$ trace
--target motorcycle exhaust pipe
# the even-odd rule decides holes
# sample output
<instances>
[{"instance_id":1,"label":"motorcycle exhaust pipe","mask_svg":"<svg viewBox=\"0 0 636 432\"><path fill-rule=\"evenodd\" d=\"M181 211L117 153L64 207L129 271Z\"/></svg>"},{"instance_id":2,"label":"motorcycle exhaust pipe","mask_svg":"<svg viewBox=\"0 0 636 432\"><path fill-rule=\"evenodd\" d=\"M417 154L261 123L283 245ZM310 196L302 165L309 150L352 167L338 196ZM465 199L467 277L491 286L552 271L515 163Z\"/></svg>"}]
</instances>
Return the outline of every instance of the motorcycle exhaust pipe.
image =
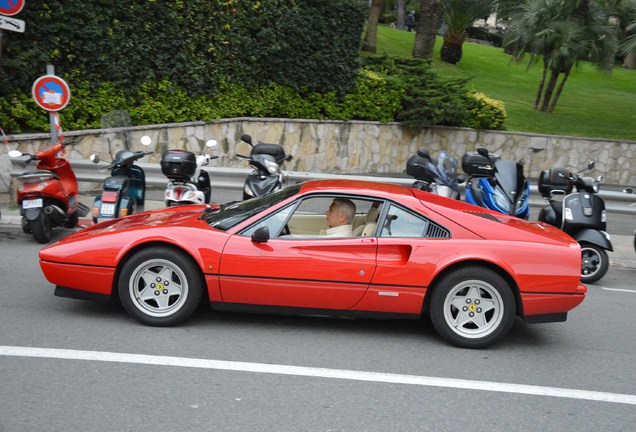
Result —
<instances>
[{"instance_id":1,"label":"motorcycle exhaust pipe","mask_svg":"<svg viewBox=\"0 0 636 432\"><path fill-rule=\"evenodd\" d=\"M55 225L62 225L65 219L65 214L62 209L55 205L49 205L43 209L44 212L50 219Z\"/></svg>"}]
</instances>

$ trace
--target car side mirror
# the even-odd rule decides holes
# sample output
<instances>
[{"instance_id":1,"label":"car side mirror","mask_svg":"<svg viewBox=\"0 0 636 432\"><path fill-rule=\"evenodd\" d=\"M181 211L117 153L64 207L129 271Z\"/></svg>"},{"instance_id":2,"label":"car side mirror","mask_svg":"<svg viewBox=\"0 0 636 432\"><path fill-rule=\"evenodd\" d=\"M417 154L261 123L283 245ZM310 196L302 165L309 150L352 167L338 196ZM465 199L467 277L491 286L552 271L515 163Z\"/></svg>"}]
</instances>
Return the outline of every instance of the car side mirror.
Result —
<instances>
[{"instance_id":1,"label":"car side mirror","mask_svg":"<svg viewBox=\"0 0 636 432\"><path fill-rule=\"evenodd\" d=\"M266 243L270 238L270 234L268 226L264 226L259 228L254 231L251 237L251 241L255 243Z\"/></svg>"}]
</instances>

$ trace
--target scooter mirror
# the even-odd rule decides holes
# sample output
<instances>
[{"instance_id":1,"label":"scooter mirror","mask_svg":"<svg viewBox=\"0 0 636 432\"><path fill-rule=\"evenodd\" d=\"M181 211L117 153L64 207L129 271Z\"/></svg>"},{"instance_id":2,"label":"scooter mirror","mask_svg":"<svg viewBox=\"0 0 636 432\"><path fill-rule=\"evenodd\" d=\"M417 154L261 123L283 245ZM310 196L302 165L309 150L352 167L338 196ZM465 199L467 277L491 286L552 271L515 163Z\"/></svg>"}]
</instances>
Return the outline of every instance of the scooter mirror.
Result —
<instances>
[{"instance_id":1,"label":"scooter mirror","mask_svg":"<svg viewBox=\"0 0 636 432\"><path fill-rule=\"evenodd\" d=\"M250 145L252 145L252 139L250 135L244 134L242 135L241 136L241 141L243 141L249 144Z\"/></svg>"},{"instance_id":2,"label":"scooter mirror","mask_svg":"<svg viewBox=\"0 0 636 432\"><path fill-rule=\"evenodd\" d=\"M217 145L217 141L215 140L208 140L206 143L206 147L211 148L216 147Z\"/></svg>"},{"instance_id":3,"label":"scooter mirror","mask_svg":"<svg viewBox=\"0 0 636 432\"><path fill-rule=\"evenodd\" d=\"M623 189L623 192L630 194L633 194L634 193L634 189L631 187L627 187Z\"/></svg>"},{"instance_id":4,"label":"scooter mirror","mask_svg":"<svg viewBox=\"0 0 636 432\"><path fill-rule=\"evenodd\" d=\"M150 145L152 143L152 139L149 136L145 135L141 137L141 144L144 145Z\"/></svg>"},{"instance_id":5,"label":"scooter mirror","mask_svg":"<svg viewBox=\"0 0 636 432\"><path fill-rule=\"evenodd\" d=\"M100 162L100 158L98 154L91 154L89 157L89 158L92 162L96 164Z\"/></svg>"},{"instance_id":6,"label":"scooter mirror","mask_svg":"<svg viewBox=\"0 0 636 432\"><path fill-rule=\"evenodd\" d=\"M24 154L18 150L10 150L8 153L8 154L11 158L15 158L20 157Z\"/></svg>"},{"instance_id":7,"label":"scooter mirror","mask_svg":"<svg viewBox=\"0 0 636 432\"><path fill-rule=\"evenodd\" d=\"M590 160L592 161L589 161L588 166L588 170L589 170L593 169L595 165L595 161L594 160Z\"/></svg>"},{"instance_id":8,"label":"scooter mirror","mask_svg":"<svg viewBox=\"0 0 636 432\"><path fill-rule=\"evenodd\" d=\"M489 153L487 149L485 148L478 148L477 151L478 154L485 157L489 157Z\"/></svg>"}]
</instances>

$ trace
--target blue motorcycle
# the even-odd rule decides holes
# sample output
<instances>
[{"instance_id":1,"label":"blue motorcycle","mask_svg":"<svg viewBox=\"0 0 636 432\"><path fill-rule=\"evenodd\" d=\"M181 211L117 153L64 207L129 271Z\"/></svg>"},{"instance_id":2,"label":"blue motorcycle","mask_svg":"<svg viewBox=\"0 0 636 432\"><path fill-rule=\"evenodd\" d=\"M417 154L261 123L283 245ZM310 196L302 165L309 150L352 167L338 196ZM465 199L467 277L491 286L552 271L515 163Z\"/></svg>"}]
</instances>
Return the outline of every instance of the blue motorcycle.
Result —
<instances>
[{"instance_id":1,"label":"blue motorcycle","mask_svg":"<svg viewBox=\"0 0 636 432\"><path fill-rule=\"evenodd\" d=\"M529 202L530 190L529 183L523 172L524 165L522 161L515 162L504 160L497 156L489 154L488 150L484 148L479 148L476 153L465 153L462 158L462 169L469 176L466 188L466 201L472 204L524 219L529 219Z\"/></svg>"}]
</instances>

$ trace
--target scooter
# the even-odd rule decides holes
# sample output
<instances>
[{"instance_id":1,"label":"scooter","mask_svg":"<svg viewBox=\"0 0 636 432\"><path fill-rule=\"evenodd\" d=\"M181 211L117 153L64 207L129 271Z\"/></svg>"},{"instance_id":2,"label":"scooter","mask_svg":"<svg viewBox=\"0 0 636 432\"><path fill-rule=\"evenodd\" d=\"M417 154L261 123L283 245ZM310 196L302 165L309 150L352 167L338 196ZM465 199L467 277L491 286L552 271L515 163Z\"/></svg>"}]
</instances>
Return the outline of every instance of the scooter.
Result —
<instances>
[{"instance_id":1,"label":"scooter","mask_svg":"<svg viewBox=\"0 0 636 432\"><path fill-rule=\"evenodd\" d=\"M524 165L522 161L515 162L503 160L496 155L491 155L486 148L479 148L476 153L465 153L462 158L462 169L469 177L466 188L466 201L472 204L524 219L529 219L529 202L530 190L529 183L523 172Z\"/></svg>"},{"instance_id":2,"label":"scooter","mask_svg":"<svg viewBox=\"0 0 636 432\"><path fill-rule=\"evenodd\" d=\"M58 142L34 154L23 154L17 150L10 150L9 155L13 159L27 156L26 160L16 162L26 164L37 159L36 170L27 172L17 177L17 199L22 217L21 223L24 233L31 233L36 241L40 243L48 243L52 236L52 228L58 226L74 228L78 225L79 217L88 214L89 208L79 202L77 179L68 160L63 157L63 149L73 142L64 142L62 138Z\"/></svg>"},{"instance_id":3,"label":"scooter","mask_svg":"<svg viewBox=\"0 0 636 432\"><path fill-rule=\"evenodd\" d=\"M161 164L162 173L169 179L165 192L165 205L168 207L186 204L205 204L210 203L211 197L211 184L209 174L203 167L209 164L210 161L220 156L211 156L205 153L195 156L193 152L182 150L168 150L162 155ZM207 148L211 149L217 145L216 140L210 140L205 143Z\"/></svg>"},{"instance_id":4,"label":"scooter","mask_svg":"<svg viewBox=\"0 0 636 432\"><path fill-rule=\"evenodd\" d=\"M572 237L580 244L582 257L581 279L582 283L594 283L603 277L609 268L609 260L606 251L613 251L610 236L606 231L606 213L604 200L598 195L599 184L602 180L602 175L595 179L591 177L581 177L579 174L594 167L594 161L590 161L587 167L575 174L564 168L554 168L545 170L541 172L538 183L538 190L548 203L540 212L538 220L557 227ZM578 192L571 193L574 187Z\"/></svg>"},{"instance_id":5,"label":"scooter","mask_svg":"<svg viewBox=\"0 0 636 432\"><path fill-rule=\"evenodd\" d=\"M419 149L416 155L411 156L407 161L406 168L406 173L416 179L412 186L413 188L458 200L462 198L459 185L465 181L464 177L458 174L458 164L457 159L453 156L448 156L443 150L439 153L436 159L431 157L427 149Z\"/></svg>"},{"instance_id":6,"label":"scooter","mask_svg":"<svg viewBox=\"0 0 636 432\"><path fill-rule=\"evenodd\" d=\"M245 182L243 190L243 200L264 195L271 193L281 188L284 178L281 168L283 163L292 159L291 155L286 155L284 149L281 145L275 144L260 143L253 146L251 136L245 134L241 136L241 141L245 142L250 145L252 149L249 156L237 154L236 156L241 159L246 160L254 169L249 175Z\"/></svg>"},{"instance_id":7,"label":"scooter","mask_svg":"<svg viewBox=\"0 0 636 432\"><path fill-rule=\"evenodd\" d=\"M101 194L97 195L94 201L92 211L93 222L97 223L102 221L126 216L138 211L143 210L145 198L145 173L143 169L133 163L152 152L121 150L116 153L114 160L102 170L110 170L111 176L106 178L103 183L103 190ZM146 146L151 144L151 137L145 136L141 138L141 143ZM89 159L96 164L100 162L100 157L96 154L92 154Z\"/></svg>"}]
</instances>

